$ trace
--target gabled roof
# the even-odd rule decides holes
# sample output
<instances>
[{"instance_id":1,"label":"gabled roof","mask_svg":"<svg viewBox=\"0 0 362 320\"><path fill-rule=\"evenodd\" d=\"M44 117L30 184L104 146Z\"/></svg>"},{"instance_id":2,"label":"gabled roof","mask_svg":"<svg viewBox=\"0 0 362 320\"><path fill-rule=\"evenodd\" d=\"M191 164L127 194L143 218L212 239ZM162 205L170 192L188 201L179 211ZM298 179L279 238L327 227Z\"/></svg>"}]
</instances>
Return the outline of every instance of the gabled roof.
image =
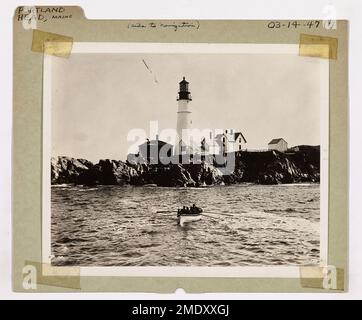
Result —
<instances>
[{"instance_id":1,"label":"gabled roof","mask_svg":"<svg viewBox=\"0 0 362 320\"><path fill-rule=\"evenodd\" d=\"M286 141L282 138L274 138L276 139L272 139L268 144L268 145L272 144L276 144L280 142L282 139L285 143Z\"/></svg>"},{"instance_id":2,"label":"gabled roof","mask_svg":"<svg viewBox=\"0 0 362 320\"><path fill-rule=\"evenodd\" d=\"M215 137L215 139L218 139L224 136L225 137L227 136L223 133L219 133L221 134L217 134Z\"/></svg>"},{"instance_id":3,"label":"gabled roof","mask_svg":"<svg viewBox=\"0 0 362 320\"><path fill-rule=\"evenodd\" d=\"M145 142L138 146L147 145L157 145L162 146L168 144L168 143L161 140L149 140Z\"/></svg>"},{"instance_id":4,"label":"gabled roof","mask_svg":"<svg viewBox=\"0 0 362 320\"><path fill-rule=\"evenodd\" d=\"M239 135L240 135L244 141L244 143L248 143L247 142L245 138L241 132L237 132L234 134L234 138L236 141Z\"/></svg>"},{"instance_id":5,"label":"gabled roof","mask_svg":"<svg viewBox=\"0 0 362 320\"><path fill-rule=\"evenodd\" d=\"M231 141L229 142L235 142L238 137L241 136L242 140L243 138L244 143L247 143L247 141L241 132L237 132L233 134L231 134L232 136L231 140L229 139L230 135L229 134L221 133L216 135L215 137L216 141L217 139L221 139L221 137L225 137L229 140Z\"/></svg>"}]
</instances>

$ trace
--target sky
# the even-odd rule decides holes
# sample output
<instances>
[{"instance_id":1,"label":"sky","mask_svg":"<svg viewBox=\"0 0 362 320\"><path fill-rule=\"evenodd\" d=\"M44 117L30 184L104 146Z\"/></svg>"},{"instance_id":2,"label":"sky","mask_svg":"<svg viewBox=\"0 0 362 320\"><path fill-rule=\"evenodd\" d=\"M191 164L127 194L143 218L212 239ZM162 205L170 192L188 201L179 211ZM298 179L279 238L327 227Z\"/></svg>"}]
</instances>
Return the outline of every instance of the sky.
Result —
<instances>
[{"instance_id":1,"label":"sky","mask_svg":"<svg viewBox=\"0 0 362 320\"><path fill-rule=\"evenodd\" d=\"M178 84L184 75L188 81L193 100L191 104L193 127L202 129L206 128L221 129L232 128L243 133L247 141L247 149L265 149L270 139L282 137L287 141L289 146L304 144L315 145L320 144L320 71L318 59L286 54L133 54L126 53L106 54L74 53L68 59L54 58L52 64L52 77L51 134L52 156L62 155L94 161L107 158L121 160L125 160L130 146L135 144L127 141L127 135L131 129L137 128L144 129L149 137L150 121L158 121L159 130L176 127L176 121Z\"/></svg>"}]
</instances>

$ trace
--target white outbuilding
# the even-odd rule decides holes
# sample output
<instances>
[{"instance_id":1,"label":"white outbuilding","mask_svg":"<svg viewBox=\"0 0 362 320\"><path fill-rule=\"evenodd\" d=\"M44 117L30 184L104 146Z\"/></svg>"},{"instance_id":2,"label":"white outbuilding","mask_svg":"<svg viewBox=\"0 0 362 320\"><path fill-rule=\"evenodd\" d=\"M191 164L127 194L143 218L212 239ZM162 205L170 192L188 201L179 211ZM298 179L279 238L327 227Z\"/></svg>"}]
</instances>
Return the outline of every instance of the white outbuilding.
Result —
<instances>
[{"instance_id":1,"label":"white outbuilding","mask_svg":"<svg viewBox=\"0 0 362 320\"><path fill-rule=\"evenodd\" d=\"M276 139L272 139L268 144L268 150L276 150L281 152L285 152L288 148L288 143L282 138L274 138Z\"/></svg>"}]
</instances>

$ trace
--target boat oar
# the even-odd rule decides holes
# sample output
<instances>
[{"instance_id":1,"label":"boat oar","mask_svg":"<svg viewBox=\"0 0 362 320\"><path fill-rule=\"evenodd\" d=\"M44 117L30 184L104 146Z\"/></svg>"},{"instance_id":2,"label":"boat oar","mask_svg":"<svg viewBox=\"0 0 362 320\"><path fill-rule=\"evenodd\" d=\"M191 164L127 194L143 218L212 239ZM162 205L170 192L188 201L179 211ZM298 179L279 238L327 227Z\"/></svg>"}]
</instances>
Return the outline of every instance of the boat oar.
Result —
<instances>
[{"instance_id":1,"label":"boat oar","mask_svg":"<svg viewBox=\"0 0 362 320\"><path fill-rule=\"evenodd\" d=\"M211 212L207 211L207 213L212 214L219 215L223 216L221 215L228 216L234 217L234 215L225 213L221 213Z\"/></svg>"},{"instance_id":2,"label":"boat oar","mask_svg":"<svg viewBox=\"0 0 362 320\"><path fill-rule=\"evenodd\" d=\"M200 214L203 215L213 219L220 220L222 219L219 217L220 218L216 217L203 213Z\"/></svg>"}]
</instances>

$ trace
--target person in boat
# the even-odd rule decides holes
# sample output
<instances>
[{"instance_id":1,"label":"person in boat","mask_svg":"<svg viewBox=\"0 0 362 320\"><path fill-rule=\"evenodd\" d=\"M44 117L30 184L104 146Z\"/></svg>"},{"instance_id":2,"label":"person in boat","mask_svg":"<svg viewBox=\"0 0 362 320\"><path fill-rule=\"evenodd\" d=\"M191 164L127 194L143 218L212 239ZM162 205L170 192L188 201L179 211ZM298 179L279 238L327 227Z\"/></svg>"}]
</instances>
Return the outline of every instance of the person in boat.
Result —
<instances>
[{"instance_id":1,"label":"person in boat","mask_svg":"<svg viewBox=\"0 0 362 320\"><path fill-rule=\"evenodd\" d=\"M178 216L182 215L183 214L187 214L187 209L189 209L185 206L184 205L182 209L178 209Z\"/></svg>"},{"instance_id":2,"label":"person in boat","mask_svg":"<svg viewBox=\"0 0 362 320\"><path fill-rule=\"evenodd\" d=\"M197 208L195 204L193 204L190 208L190 212L193 214L197 214Z\"/></svg>"},{"instance_id":3,"label":"person in boat","mask_svg":"<svg viewBox=\"0 0 362 320\"><path fill-rule=\"evenodd\" d=\"M178 209L177 214L177 216L185 215L190 214L194 214L196 215L201 213L202 211L202 209L198 207L194 204L190 207L183 206L183 208L182 209Z\"/></svg>"},{"instance_id":4,"label":"person in boat","mask_svg":"<svg viewBox=\"0 0 362 320\"><path fill-rule=\"evenodd\" d=\"M183 206L183 208L182 209L178 209L178 214L177 214L178 216L183 215L184 215L192 213L189 207Z\"/></svg>"},{"instance_id":5,"label":"person in boat","mask_svg":"<svg viewBox=\"0 0 362 320\"><path fill-rule=\"evenodd\" d=\"M198 207L197 207L194 203L190 209L191 213L194 214L200 214L202 211L202 209Z\"/></svg>"}]
</instances>

